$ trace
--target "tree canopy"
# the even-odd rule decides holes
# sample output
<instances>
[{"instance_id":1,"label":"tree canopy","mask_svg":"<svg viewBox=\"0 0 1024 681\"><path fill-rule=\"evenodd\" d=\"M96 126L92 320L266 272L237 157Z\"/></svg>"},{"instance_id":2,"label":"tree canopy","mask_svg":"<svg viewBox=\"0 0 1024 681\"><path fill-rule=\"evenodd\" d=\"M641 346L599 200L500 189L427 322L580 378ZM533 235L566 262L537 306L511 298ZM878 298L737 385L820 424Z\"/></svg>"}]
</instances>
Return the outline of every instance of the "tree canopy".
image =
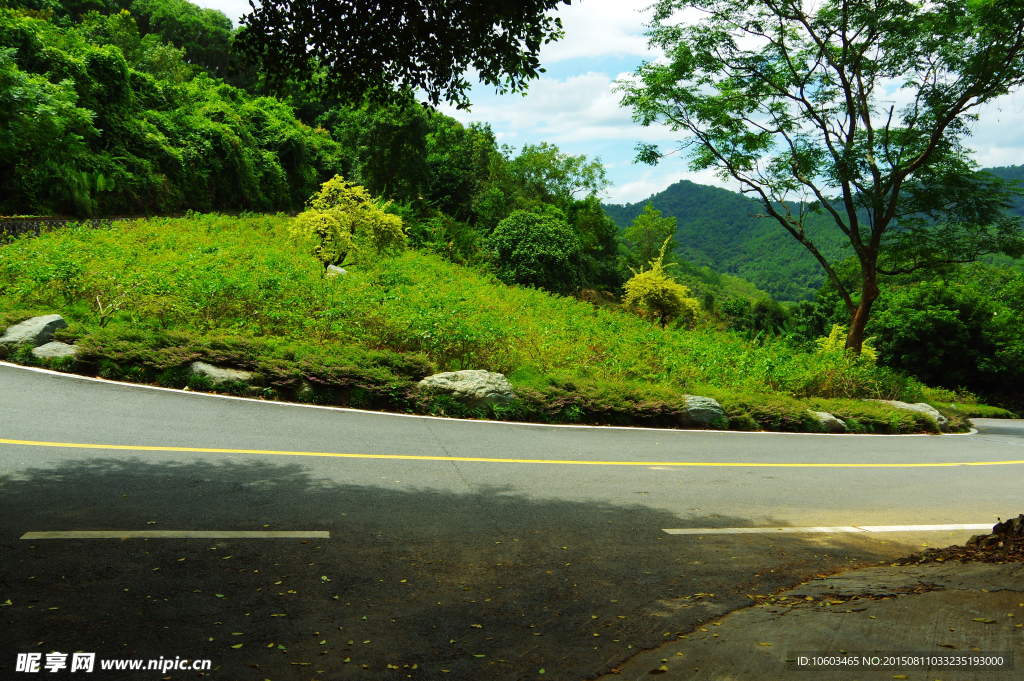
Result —
<instances>
[{"instance_id":1,"label":"tree canopy","mask_svg":"<svg viewBox=\"0 0 1024 681\"><path fill-rule=\"evenodd\" d=\"M245 17L236 45L244 55L261 66L273 86L281 87L294 82L303 83L320 92L355 104L367 99L390 102L401 92L423 89L433 106L444 100L467 109L469 83L464 74L469 67L478 71L481 81L503 92L524 91L528 81L542 72L538 56L542 44L561 38L561 20L546 13L568 0L405 0L383 3L373 0L270 0L252 4L253 12Z\"/></svg>"},{"instance_id":2,"label":"tree canopy","mask_svg":"<svg viewBox=\"0 0 1024 681\"><path fill-rule=\"evenodd\" d=\"M667 63L645 63L632 78L618 82L624 104L633 107L635 119L645 125L660 122L691 134L682 147L689 150L692 170L714 168L761 201L764 216L775 220L813 254L842 298L850 317L847 346L859 352L873 303L879 297L878 276L973 260L983 254L999 252L1018 257L1024 252L1021 221L1005 214L1016 191L998 177L975 172L965 142L979 106L1024 84L1024 4L1016 0L958 0L922 4L899 0L830 0L810 8L799 0L659 0L648 36L668 57ZM861 267L860 291L847 289L805 228L809 214L826 213L856 254ZM656 146L640 144L637 159L655 164L663 155ZM700 9L703 18L695 24L679 23L677 13L689 8Z\"/></svg>"}]
</instances>

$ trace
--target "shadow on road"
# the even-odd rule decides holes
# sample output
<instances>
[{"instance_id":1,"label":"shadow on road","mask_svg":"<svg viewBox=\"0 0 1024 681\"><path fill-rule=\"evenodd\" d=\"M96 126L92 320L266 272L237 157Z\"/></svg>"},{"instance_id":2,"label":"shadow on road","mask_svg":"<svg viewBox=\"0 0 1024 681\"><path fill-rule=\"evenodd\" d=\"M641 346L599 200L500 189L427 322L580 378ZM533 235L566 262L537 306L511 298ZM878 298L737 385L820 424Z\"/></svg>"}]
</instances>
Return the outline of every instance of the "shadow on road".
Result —
<instances>
[{"instance_id":1,"label":"shadow on road","mask_svg":"<svg viewBox=\"0 0 1024 681\"><path fill-rule=\"evenodd\" d=\"M703 622L752 602L747 596L770 593L814 576L903 554L905 548L857 537L730 535L703 538L665 535L661 528L750 525L749 519L675 513L648 507L532 498L511 488L487 488L464 494L398 485L394 487L339 484L313 476L304 465L246 461L171 463L97 458L0 478L0 601L12 600L0 613L7 635L0 676L8 677L18 652L92 651L100 658L210 658L219 678L271 680L408 677L430 679L592 679L639 652L693 630ZM19 540L24 531L98 529L229 530L330 530L328 540ZM117 678L155 678L153 672L118 672ZM196 672L172 672L163 678L196 678Z\"/></svg>"}]
</instances>

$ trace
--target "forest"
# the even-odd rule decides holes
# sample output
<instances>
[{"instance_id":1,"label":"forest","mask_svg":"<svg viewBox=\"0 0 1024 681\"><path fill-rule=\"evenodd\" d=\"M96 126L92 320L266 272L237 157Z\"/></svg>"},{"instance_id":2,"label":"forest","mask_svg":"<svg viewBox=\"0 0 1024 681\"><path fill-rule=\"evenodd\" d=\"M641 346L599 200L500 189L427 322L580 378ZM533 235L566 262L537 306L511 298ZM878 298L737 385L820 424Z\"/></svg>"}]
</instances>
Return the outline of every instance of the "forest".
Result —
<instances>
[{"instance_id":1,"label":"forest","mask_svg":"<svg viewBox=\"0 0 1024 681\"><path fill-rule=\"evenodd\" d=\"M382 104L369 99L356 106L275 82L273 89L257 69L241 61L231 47L238 33L224 14L180 0L19 0L0 9L0 214L23 216L162 216L201 213L292 213L301 211L323 183L336 176L361 186L405 224L410 247L505 283L574 297L612 311L622 310L626 281L649 266L661 245L666 274L682 285L689 312L659 317L667 333L709 332L733 335L747 343L813 353L822 339L849 323L849 314L811 255L770 220L754 218L759 206L735 192L682 181L640 203L622 205L600 204L608 183L601 162L542 143L516 149L499 144L487 123L466 126L406 96ZM909 374L927 384L1020 409L1024 361L1024 281L1017 261L992 256L980 262L887 279L868 330L879 366ZM807 230L853 286L858 272L824 216L815 216ZM1007 180L1024 179L1024 165L989 170ZM1011 212L1024 216L1024 199L1017 197Z\"/></svg>"}]
</instances>

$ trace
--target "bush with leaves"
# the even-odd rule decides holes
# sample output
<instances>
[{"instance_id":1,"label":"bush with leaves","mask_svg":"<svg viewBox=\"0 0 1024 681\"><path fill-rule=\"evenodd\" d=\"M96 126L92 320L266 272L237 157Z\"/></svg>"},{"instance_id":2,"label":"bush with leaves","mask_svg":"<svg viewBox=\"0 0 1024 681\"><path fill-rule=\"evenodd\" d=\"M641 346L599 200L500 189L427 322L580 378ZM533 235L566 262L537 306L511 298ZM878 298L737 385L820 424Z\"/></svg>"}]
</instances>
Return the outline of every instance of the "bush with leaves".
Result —
<instances>
[{"instance_id":1,"label":"bush with leaves","mask_svg":"<svg viewBox=\"0 0 1024 681\"><path fill-rule=\"evenodd\" d=\"M577 234L565 221L561 212L551 208L544 212L515 211L507 218L501 221L485 242L496 254L496 268L498 278L505 283L536 287L560 294L569 294L578 287L581 279L582 244Z\"/></svg>"},{"instance_id":2,"label":"bush with leaves","mask_svg":"<svg viewBox=\"0 0 1024 681\"><path fill-rule=\"evenodd\" d=\"M371 249L377 255L392 254L403 250L407 236L400 216L386 212L389 203L380 204L363 187L347 182L338 175L323 184L321 191L310 198L307 210L297 216L288 229L293 238L308 244L313 254L326 270L331 265L340 266L349 262L361 250Z\"/></svg>"},{"instance_id":3,"label":"bush with leaves","mask_svg":"<svg viewBox=\"0 0 1024 681\"><path fill-rule=\"evenodd\" d=\"M664 328L668 322L673 320L692 321L700 314L700 304L696 299L689 297L690 290L677 282L664 271L663 262L665 251L671 237L665 240L656 258L651 260L649 270L636 272L624 285L625 293L623 303L625 307L639 311L642 316L650 316Z\"/></svg>"}]
</instances>

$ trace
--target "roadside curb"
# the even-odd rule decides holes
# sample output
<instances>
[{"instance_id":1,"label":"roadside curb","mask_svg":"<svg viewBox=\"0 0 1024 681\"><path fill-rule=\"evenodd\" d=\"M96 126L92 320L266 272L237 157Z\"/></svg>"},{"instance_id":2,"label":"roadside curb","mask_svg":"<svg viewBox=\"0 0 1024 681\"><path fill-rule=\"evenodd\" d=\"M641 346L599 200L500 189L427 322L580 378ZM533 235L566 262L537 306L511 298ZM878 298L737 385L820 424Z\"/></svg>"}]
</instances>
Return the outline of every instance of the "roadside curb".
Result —
<instances>
[{"instance_id":1,"label":"roadside curb","mask_svg":"<svg viewBox=\"0 0 1024 681\"><path fill-rule=\"evenodd\" d=\"M635 426L609 426L578 424L545 424L529 422L468 419L358 409L354 408L317 405L236 396L194 391L105 379L0 361L0 366L53 376L118 386L124 386L187 395L272 405L352 413L443 421L542 428L642 431L662 433L680 432L725 435L754 435L836 437L846 438L857 437L903 438L912 437L940 437L977 434L977 429L973 428L968 433L942 434L913 433L907 434L849 433L839 434L778 432L774 431L749 431L653 428Z\"/></svg>"}]
</instances>

